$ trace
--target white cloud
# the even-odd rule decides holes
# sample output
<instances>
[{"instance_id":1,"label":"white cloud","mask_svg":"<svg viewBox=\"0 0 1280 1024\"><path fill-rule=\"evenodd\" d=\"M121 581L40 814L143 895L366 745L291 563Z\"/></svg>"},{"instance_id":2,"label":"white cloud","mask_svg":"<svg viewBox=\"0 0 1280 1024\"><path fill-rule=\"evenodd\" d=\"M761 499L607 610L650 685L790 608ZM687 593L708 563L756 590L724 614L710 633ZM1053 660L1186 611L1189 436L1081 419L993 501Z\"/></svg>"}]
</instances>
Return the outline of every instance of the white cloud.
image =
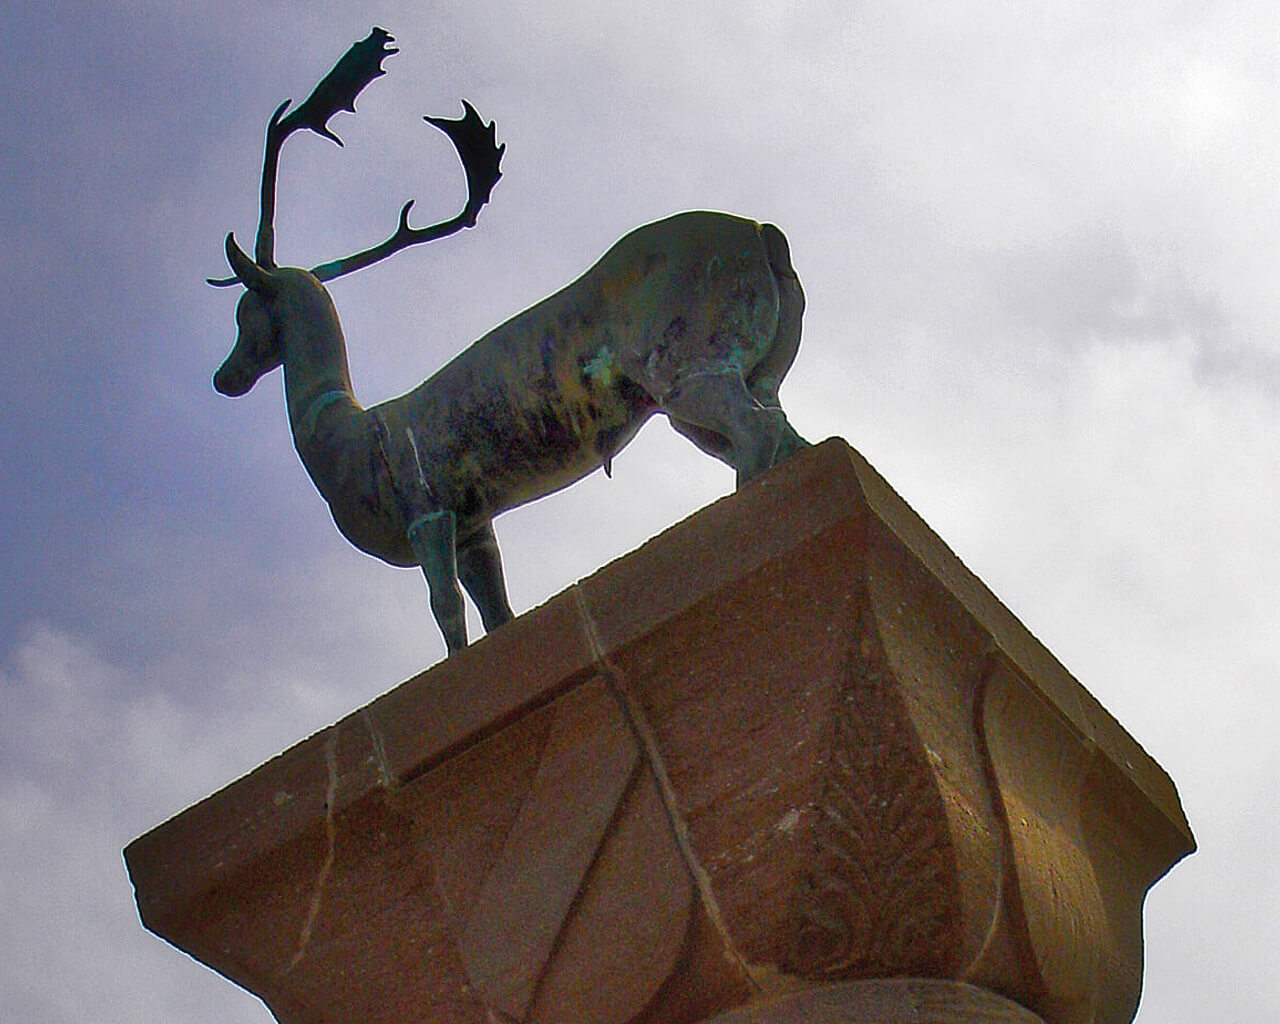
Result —
<instances>
[{"instance_id":1,"label":"white cloud","mask_svg":"<svg viewBox=\"0 0 1280 1024\"><path fill-rule=\"evenodd\" d=\"M38 625L6 656L0 676L0 863L0 941L6 952L0 971L0 1001L9 1019L33 1022L209 1020L260 1022L271 1019L264 1007L141 930L121 855L122 847L137 834L205 794L211 778L229 779L239 767L237 753L254 729L252 721L232 713L210 715L159 695L133 693L125 675L80 641L48 625Z\"/></svg>"}]
</instances>

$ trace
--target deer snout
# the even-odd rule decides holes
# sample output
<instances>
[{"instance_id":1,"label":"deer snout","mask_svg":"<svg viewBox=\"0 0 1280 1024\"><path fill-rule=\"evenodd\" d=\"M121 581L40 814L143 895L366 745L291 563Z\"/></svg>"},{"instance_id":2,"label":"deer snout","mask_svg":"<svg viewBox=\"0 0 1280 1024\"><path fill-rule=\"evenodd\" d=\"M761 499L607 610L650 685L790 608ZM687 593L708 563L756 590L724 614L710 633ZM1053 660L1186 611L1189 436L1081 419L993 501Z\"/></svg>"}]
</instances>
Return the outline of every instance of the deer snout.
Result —
<instances>
[{"instance_id":1,"label":"deer snout","mask_svg":"<svg viewBox=\"0 0 1280 1024\"><path fill-rule=\"evenodd\" d=\"M255 329L249 330L242 329L233 348L213 376L213 383L216 391L228 397L238 397L250 391L261 377L282 364L278 336L267 327L263 328L259 325L251 325ZM241 315L248 319L243 306Z\"/></svg>"},{"instance_id":2,"label":"deer snout","mask_svg":"<svg viewBox=\"0 0 1280 1024\"><path fill-rule=\"evenodd\" d=\"M242 367L234 366L229 358L215 373L213 377L213 387L219 393L228 397L239 397L247 393L256 381L256 376L246 373Z\"/></svg>"}]
</instances>

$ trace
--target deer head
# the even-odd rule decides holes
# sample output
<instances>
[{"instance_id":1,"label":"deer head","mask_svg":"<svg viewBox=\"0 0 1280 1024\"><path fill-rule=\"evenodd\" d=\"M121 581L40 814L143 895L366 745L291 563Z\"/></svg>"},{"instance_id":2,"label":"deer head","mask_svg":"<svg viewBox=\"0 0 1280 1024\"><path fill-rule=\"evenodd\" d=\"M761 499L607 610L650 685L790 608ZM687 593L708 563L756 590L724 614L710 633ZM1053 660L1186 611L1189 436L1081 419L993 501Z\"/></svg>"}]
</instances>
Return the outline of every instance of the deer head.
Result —
<instances>
[{"instance_id":1,"label":"deer head","mask_svg":"<svg viewBox=\"0 0 1280 1024\"><path fill-rule=\"evenodd\" d=\"M353 45L299 107L285 115L292 100L286 100L273 112L268 125L261 186L261 212L253 259L246 255L229 233L224 246L233 277L208 281L215 286L242 285L247 289L237 308L238 337L234 347L213 378L216 391L232 398L248 392L260 377L285 361L285 329L322 333L338 323L323 283L370 265L408 246L441 238L473 225L501 175L500 162L506 145L497 146L495 123L485 124L474 108L463 99L464 115L458 119L423 117L449 137L459 154L467 178L468 200L455 218L423 228L412 228L407 219L415 201L403 204L397 230L383 242L358 253L305 270L276 267L274 260L274 208L279 152L286 138L303 127L342 145L327 123L339 110L355 111L355 98L373 79L386 73L380 63L398 50L390 45L395 37L375 26L369 36Z\"/></svg>"}]
</instances>

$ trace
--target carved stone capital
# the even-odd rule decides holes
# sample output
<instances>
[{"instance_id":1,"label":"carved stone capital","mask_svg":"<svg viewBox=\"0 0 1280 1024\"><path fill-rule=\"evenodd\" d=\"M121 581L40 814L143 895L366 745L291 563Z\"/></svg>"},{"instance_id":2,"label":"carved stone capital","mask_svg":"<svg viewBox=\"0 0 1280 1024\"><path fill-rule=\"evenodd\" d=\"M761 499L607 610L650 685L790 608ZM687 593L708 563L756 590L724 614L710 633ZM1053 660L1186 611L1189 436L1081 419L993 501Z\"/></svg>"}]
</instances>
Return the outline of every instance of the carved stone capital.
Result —
<instances>
[{"instance_id":1,"label":"carved stone capital","mask_svg":"<svg viewBox=\"0 0 1280 1024\"><path fill-rule=\"evenodd\" d=\"M835 439L795 456L766 475L137 840L125 851L145 925L264 999L282 1022L648 1024L830 1022L1121 1024L1133 1018L1142 979L1142 902L1148 887L1195 846L1170 779L851 448Z\"/></svg>"}]
</instances>

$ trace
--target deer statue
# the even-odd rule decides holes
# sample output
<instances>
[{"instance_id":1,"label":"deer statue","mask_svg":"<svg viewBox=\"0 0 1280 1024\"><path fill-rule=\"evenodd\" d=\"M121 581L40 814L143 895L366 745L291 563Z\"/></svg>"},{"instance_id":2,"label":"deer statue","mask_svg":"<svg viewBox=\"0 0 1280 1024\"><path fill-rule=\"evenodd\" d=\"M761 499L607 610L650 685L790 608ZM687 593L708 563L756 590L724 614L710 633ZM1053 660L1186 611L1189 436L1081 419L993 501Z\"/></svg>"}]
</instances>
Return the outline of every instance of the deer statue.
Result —
<instances>
[{"instance_id":1,"label":"deer statue","mask_svg":"<svg viewBox=\"0 0 1280 1024\"><path fill-rule=\"evenodd\" d=\"M304 127L340 143L327 121L341 109L353 111L356 95L383 71L394 38L378 27L350 49L301 106L285 116L286 100L269 120L261 188L261 215L253 259L228 234L225 249L234 277L209 283L245 286L236 311L238 338L213 380L221 395L242 396L266 373L281 365L294 446L341 532L354 546L395 566L421 566L428 585L430 606L451 654L468 644L460 580L489 631L512 618L492 522L493 516L569 485L600 467L610 474L612 457L657 410L699 448L734 468L739 486L807 444L786 420L776 392L798 349L804 296L779 229L722 213L688 212L639 228L622 238L578 280L492 330L412 391L366 410L354 399L340 319L323 283L376 262L405 247L473 226L501 173L496 133L465 100L462 119L424 118L451 138L465 169L469 199L452 221L411 229L405 203L397 231L377 247L308 270L275 266L273 255L275 184L279 149L291 132Z\"/></svg>"}]
</instances>

